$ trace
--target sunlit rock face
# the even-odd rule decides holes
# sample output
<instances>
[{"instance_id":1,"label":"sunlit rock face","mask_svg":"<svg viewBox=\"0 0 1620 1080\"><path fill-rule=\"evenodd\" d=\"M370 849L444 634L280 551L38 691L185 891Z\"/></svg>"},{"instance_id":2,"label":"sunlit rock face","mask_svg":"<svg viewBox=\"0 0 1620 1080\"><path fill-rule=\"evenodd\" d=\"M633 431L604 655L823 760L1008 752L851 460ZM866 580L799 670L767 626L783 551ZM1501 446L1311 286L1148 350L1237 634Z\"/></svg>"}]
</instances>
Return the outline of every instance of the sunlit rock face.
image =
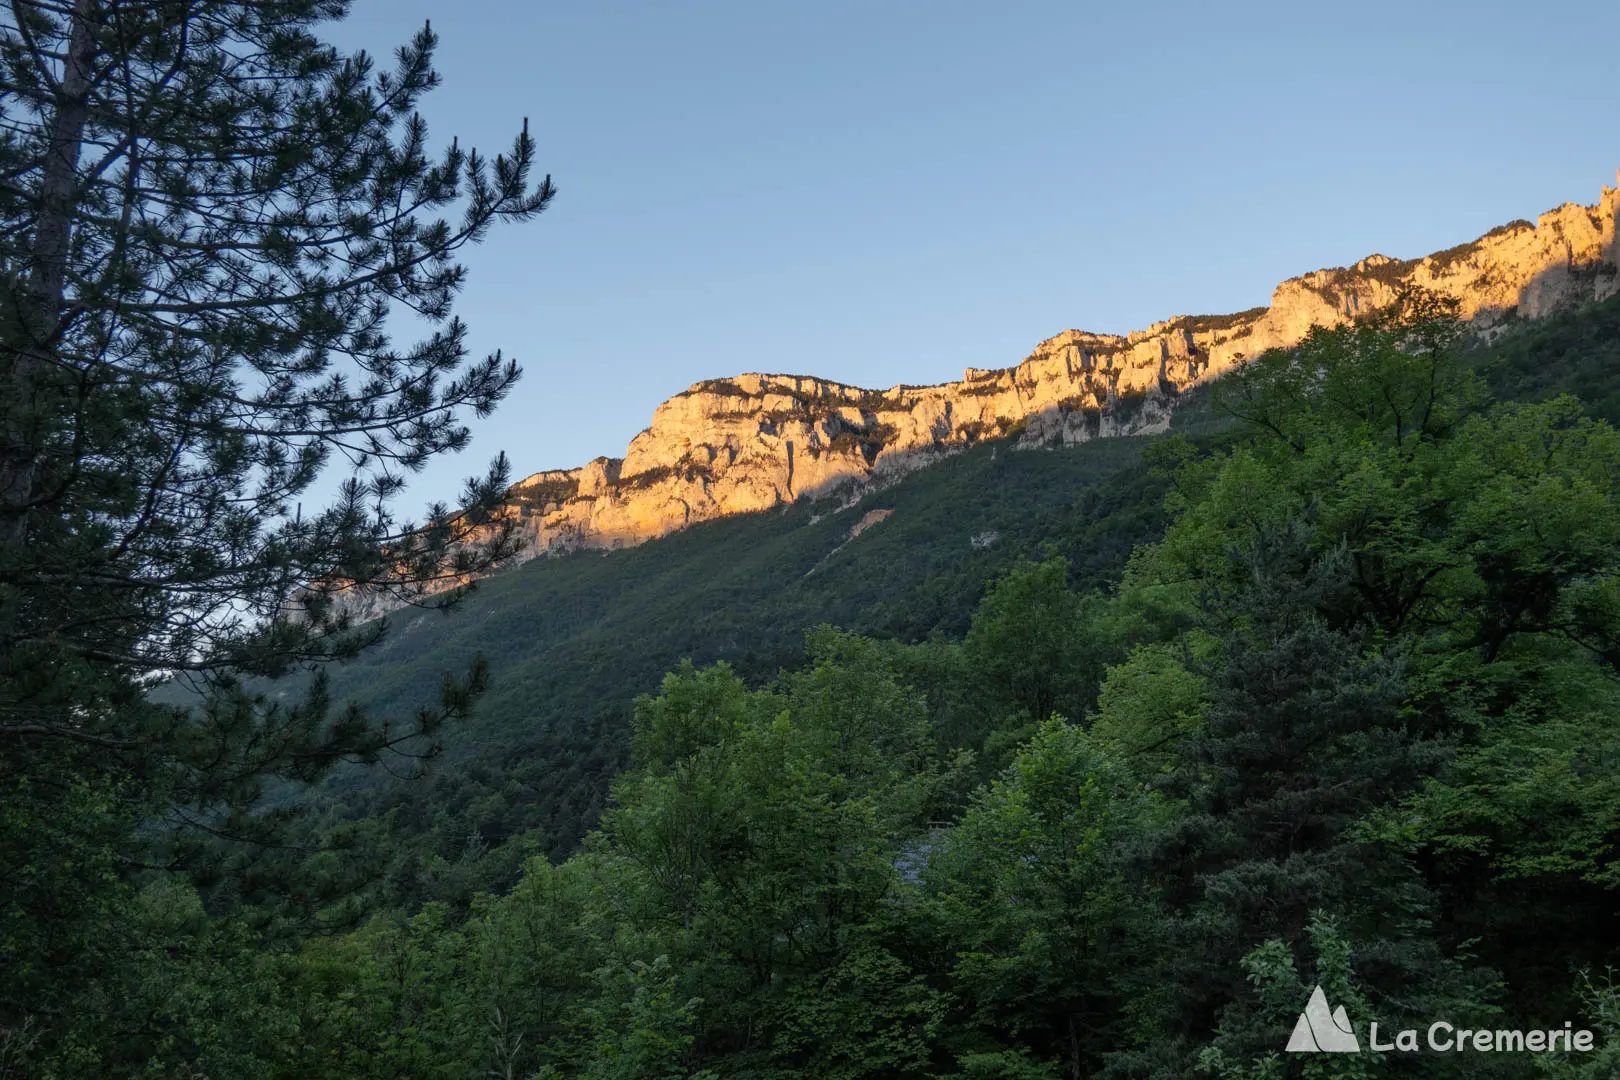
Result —
<instances>
[{"instance_id":1,"label":"sunlit rock face","mask_svg":"<svg viewBox=\"0 0 1620 1080\"><path fill-rule=\"evenodd\" d=\"M1620 292L1616 229L1620 190L1605 188L1595 206L1566 204L1529 221L1502 226L1471 243L1413 261L1371 255L1351 267L1315 271L1279 284L1268 307L1225 316L1181 316L1123 336L1068 330L1042 342L1019 365L997 369L968 369L959 382L873 391L810 377L752 373L698 383L660 405L621 459L599 458L579 468L539 472L514 485L509 510L527 537L526 557L583 548L609 549L633 545L708 519L771 508L796 499L884 481L983 439L1013 436L1021 449L1163 430L1178 394L1268 350L1297 344L1315 326L1335 326L1387 306L1408 285L1456 298L1478 332L1488 336L1510 318L1535 318Z\"/></svg>"},{"instance_id":2,"label":"sunlit rock face","mask_svg":"<svg viewBox=\"0 0 1620 1080\"><path fill-rule=\"evenodd\" d=\"M1027 448L1164 429L1177 394L1269 349L1297 344L1314 325L1333 326L1389 305L1404 286L1418 286L1459 300L1464 315L1484 334L1510 317L1533 318L1620 292L1615 230L1620 191L1606 187L1596 206L1563 205L1530 222L1514 222L1460 247L1412 261L1372 255L1351 267L1316 271L1279 284L1268 307L1228 316L1178 317L1121 337L1068 330L1043 342L1016 367L966 371L962 380L933 386L868 390L810 377L754 373L700 382L662 404L621 459L598 459L578 469L538 473L514 486L514 508L531 534L531 555L580 547L611 548L637 543L702 520L770 508L795 499L898 474L984 438L1018 435L1016 445Z\"/></svg>"}]
</instances>

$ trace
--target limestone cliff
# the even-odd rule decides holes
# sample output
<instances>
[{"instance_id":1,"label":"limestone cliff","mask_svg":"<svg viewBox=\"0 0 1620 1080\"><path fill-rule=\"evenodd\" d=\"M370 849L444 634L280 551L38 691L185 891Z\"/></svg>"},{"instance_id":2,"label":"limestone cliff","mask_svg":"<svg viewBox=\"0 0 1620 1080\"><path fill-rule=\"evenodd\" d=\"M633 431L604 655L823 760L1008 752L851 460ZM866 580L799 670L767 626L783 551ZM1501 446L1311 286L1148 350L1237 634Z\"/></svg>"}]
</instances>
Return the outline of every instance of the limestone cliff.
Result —
<instances>
[{"instance_id":1,"label":"limestone cliff","mask_svg":"<svg viewBox=\"0 0 1620 1080\"><path fill-rule=\"evenodd\" d=\"M1026 448L1163 429L1177 394L1269 349L1296 344L1315 325L1335 325L1387 305L1409 284L1458 299L1464 315L1486 334L1510 317L1530 318L1620 292L1616 229L1620 190L1605 188L1596 206L1566 204L1537 218L1500 227L1473 242L1413 261L1372 255L1351 267L1321 270L1281 283L1268 307L1226 316L1178 317L1121 337L1068 330L1039 344L1028 358L1011 368L966 371L962 380L938 385L869 390L804 376L751 374L700 382L662 404L622 458L601 458L577 469L537 473L513 486L511 507L528 533L530 555L580 548L612 548L635 544L710 518L767 509L796 498L889 477L980 439L1017 434L1017 446Z\"/></svg>"},{"instance_id":2,"label":"limestone cliff","mask_svg":"<svg viewBox=\"0 0 1620 1080\"><path fill-rule=\"evenodd\" d=\"M1225 316L1181 316L1121 337L1068 330L1041 343L1019 365L998 369L968 369L956 383L869 390L805 376L749 374L700 382L657 407L649 427L634 438L623 458L599 458L579 468L539 472L513 485L508 510L527 541L525 557L583 548L609 549L637 544L706 519L767 509L796 499L884 481L984 438L1016 436L1016 447L1033 448L1164 429L1178 394L1272 348L1295 345L1316 325L1336 325L1386 306L1408 285L1456 298L1478 332L1489 336L1511 317L1532 318L1620 293L1620 254L1615 239L1620 190L1605 188L1595 206L1566 204L1529 221L1505 224L1470 243L1413 261L1371 255L1351 267L1316 271L1279 284L1268 307ZM394 605L382 596L346 598L367 617Z\"/></svg>"}]
</instances>

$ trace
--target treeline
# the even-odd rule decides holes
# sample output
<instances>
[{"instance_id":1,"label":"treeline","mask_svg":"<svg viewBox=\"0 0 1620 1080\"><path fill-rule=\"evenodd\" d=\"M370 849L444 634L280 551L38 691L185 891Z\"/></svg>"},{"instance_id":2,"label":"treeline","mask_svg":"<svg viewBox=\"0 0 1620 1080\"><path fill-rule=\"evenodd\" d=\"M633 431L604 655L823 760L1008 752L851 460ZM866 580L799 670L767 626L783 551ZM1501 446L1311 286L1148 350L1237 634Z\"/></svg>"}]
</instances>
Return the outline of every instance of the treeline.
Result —
<instances>
[{"instance_id":1,"label":"treeline","mask_svg":"<svg viewBox=\"0 0 1620 1080\"><path fill-rule=\"evenodd\" d=\"M375 915L346 933L275 921L244 892L238 915L208 912L192 886L75 864L55 871L94 894L100 920L72 923L75 942L32 941L8 924L7 963L33 973L42 1007L6 1031L0 1054L13 1075L253 1077L950 1078L1616 1075L1620 997L1607 972L1620 953L1615 911L1620 795L1620 434L1569 398L1492 404L1443 308L1415 299L1396 317L1314 334L1300 349L1266 356L1222 380L1220 396L1245 433L1217 453L1169 438L1151 452L1171 491L1165 536L1136 550L1122 583L1108 593L1074 591L1063 557L1024 562L995 581L962 640L909 644L817 629L804 667L753 689L724 665L681 668L635 705L631 765L581 852L559 863L532 857L510 893ZM1283 1055L1290 1030L1314 984L1363 1026L1591 1027L1600 1033L1594 1054ZM75 805L92 817L103 794L84 784ZM52 953L79 958L73 972L48 967Z\"/></svg>"}]
</instances>

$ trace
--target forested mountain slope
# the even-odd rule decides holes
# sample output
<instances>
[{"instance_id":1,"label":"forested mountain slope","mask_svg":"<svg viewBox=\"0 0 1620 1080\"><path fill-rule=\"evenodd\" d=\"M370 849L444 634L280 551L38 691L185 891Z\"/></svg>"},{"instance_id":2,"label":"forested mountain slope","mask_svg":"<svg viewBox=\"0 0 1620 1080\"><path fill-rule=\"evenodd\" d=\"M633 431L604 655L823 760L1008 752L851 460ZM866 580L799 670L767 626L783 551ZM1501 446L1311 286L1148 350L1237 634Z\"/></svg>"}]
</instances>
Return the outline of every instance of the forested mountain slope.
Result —
<instances>
[{"instance_id":1,"label":"forested mountain slope","mask_svg":"<svg viewBox=\"0 0 1620 1080\"><path fill-rule=\"evenodd\" d=\"M383 710L408 708L432 695L440 680L482 657L489 664L490 686L470 724L443 732L445 755L425 780L404 786L373 770L347 769L314 798L331 820L387 814L393 829L429 841L436 858L457 864L472 850L481 856L457 889L509 874L519 853L496 850L514 836L556 858L569 852L604 808L609 782L627 763L630 705L684 658L702 665L723 659L752 683L802 661L805 632L823 622L901 642L961 637L989 580L1016 561L1050 547L1069 560L1075 589L1101 589L1117 580L1132 549L1162 530L1167 480L1141 454L1163 437L1132 435L1047 450L1015 450L1012 438L975 446L852 501L802 499L784 508L708 522L629 550L583 551L531 562L486 580L451 612L395 613L386 643L334 674L332 692ZM1529 400L1576 392L1601 416L1620 418L1620 299L1540 320L1512 322L1494 344L1467 352L1496 396ZM1231 421L1211 405L1212 387L1183 396L1170 429L1210 446ZM416 881L422 865L414 859L394 887L426 896L450 886Z\"/></svg>"},{"instance_id":2,"label":"forested mountain slope","mask_svg":"<svg viewBox=\"0 0 1620 1080\"><path fill-rule=\"evenodd\" d=\"M333 691L381 710L407 708L433 694L444 672L459 672L480 656L489 663L490 686L471 724L443 733L446 751L428 788L359 791L351 811L372 814L394 806L400 828L441 832L443 853L453 857L471 830L494 843L538 826L534 839L554 856L570 851L604 806L608 782L626 763L630 703L684 658L703 664L723 660L754 681L802 661L806 631L826 623L909 641L963 635L973 606L994 574L1048 544L1071 559L1080 586L1100 589L1116 578L1133 547L1162 529L1163 484L1139 458L1154 437L1133 435L1042 451L1018 451L1005 439L966 450L854 500L801 500L784 508L708 522L635 548L611 552L582 551L534 561L484 580L462 604L448 612L393 613L389 638L362 659L334 672ZM1173 430L1208 439L1224 424L1199 391L1178 412ZM327 786L333 793L363 781L352 769Z\"/></svg>"},{"instance_id":3,"label":"forested mountain slope","mask_svg":"<svg viewBox=\"0 0 1620 1080\"><path fill-rule=\"evenodd\" d=\"M508 446L451 501L404 521L407 478L471 444L471 423L507 401L522 367L466 321L467 250L558 197L525 119L502 154L429 134L421 97L440 84L430 25L384 59L325 40L348 0L24 0L0 7L0 257L14 302L0 321L0 917L0 1080L1281 1080L1288 1077L1616 1080L1620 1073L1620 355L1620 187L1411 261L1376 257L1283 281L1265 309L1171 319L1123 336L1072 330L947 383L880 389L760 373L702 381L666 401L620 457L512 480L538 447ZM518 246L510 286L543 292L585 247L636 270L579 224L637 194L595 184L561 235ZM627 311L637 289L572 274L586 341L593 304ZM683 316L606 323L619 348L658 348ZM742 344L769 365L790 325L779 320ZM858 176L816 203L830 223L863 188ZM662 199L664 217L690 233L692 199ZM1382 166L1368 176L1398 196L1406 176ZM1050 208L1085 230L1061 183Z\"/></svg>"},{"instance_id":4,"label":"forested mountain slope","mask_svg":"<svg viewBox=\"0 0 1620 1080\"><path fill-rule=\"evenodd\" d=\"M218 1060L288 1076L927 1080L1335 1076L1606 1079L1620 1059L1620 940L1612 916L1620 875L1620 433L1566 391L1614 405L1620 302L1609 302L1468 350L1445 319L1337 328L1227 375L1201 438L1109 443L1042 455L986 445L820 521L813 506L729 521L629 552L536 564L499 579L465 608L398 639L399 655L345 671L343 692L402 695L404 672L467 658L476 640L492 643L491 690L428 786L350 789L310 819L332 850L288 853L307 890L292 899L217 893L275 952L217 933L204 952L163 955L118 1018L128 1028L156 1013ZM1365 1053L1303 1060L1283 1051L1313 986L1346 1012ZM518 857L570 845L551 806L591 814L590 774L538 786L593 746L612 795L584 842L566 858ZM538 716L547 686L613 679L627 714ZM498 636L535 594L559 603L550 652L523 650L541 634ZM740 665L668 662L669 674L641 684L633 647L727 654ZM141 893L147 938L162 942L187 901L157 882ZM1440 1033L1448 1046L1371 1049L1370 1025ZM194 1004L270 1022L212 1030ZM836 615L865 633L819 629L793 654L805 622Z\"/></svg>"}]
</instances>

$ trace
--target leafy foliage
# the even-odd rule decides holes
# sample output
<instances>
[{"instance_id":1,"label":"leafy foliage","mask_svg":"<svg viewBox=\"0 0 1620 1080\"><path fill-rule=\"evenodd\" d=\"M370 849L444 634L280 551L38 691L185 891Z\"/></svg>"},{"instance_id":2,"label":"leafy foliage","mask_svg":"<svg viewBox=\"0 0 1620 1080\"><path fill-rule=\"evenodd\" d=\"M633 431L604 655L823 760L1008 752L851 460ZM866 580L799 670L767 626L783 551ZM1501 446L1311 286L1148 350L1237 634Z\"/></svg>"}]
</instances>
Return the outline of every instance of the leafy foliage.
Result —
<instances>
[{"instance_id":1,"label":"leafy foliage","mask_svg":"<svg viewBox=\"0 0 1620 1080\"><path fill-rule=\"evenodd\" d=\"M1555 1026L1579 1016L1606 1032L1614 995L1585 973L1615 962L1620 942L1602 927L1613 898L1614 610L1607 600L1617 566L1615 433L1567 398L1492 405L1477 374L1489 367L1421 305L1400 319L1318 335L1294 354L1261 358L1226 390L1247 421L1214 441L1169 441L1077 500L1082 507L1117 483L1165 498L1169 525L1110 580L1089 577L1069 545L1096 525L1061 513L1040 519L1055 545L1012 555L956 630L919 639L814 629L797 664L767 676L722 663L682 663L630 711L624 769L595 828L567 859L529 858L511 891L468 896L376 917L359 931L306 941L248 982L254 1003L302 1033L297 1048L237 1047L269 1075L941 1077L1500 1075L1604 1075L1608 1053L1475 1057L1285 1055L1280 1052L1311 986L1387 1030L1445 1016L1482 1026ZM993 461L986 446L936 471L929 498ZM789 516L721 525L798 540L816 526ZM811 575L835 598L839 556L858 566L856 544ZM569 561L523 572L560 582ZM904 486L877 496L905 508Z\"/></svg>"},{"instance_id":2,"label":"leafy foliage","mask_svg":"<svg viewBox=\"0 0 1620 1080\"><path fill-rule=\"evenodd\" d=\"M1363 1018L1555 1026L1578 1014L1614 1032L1614 903L1620 665L1620 436L1568 391L1609 408L1614 301L1474 349L1432 296L1256 359L1178 412L1178 434L1024 455L982 444L855 505L894 513L853 539L846 514L811 505L704 526L630 552L539 561L499 577L456 614L415 616L395 634L346 622L329 600L347 581L421 593L476 566L461 540L492 523L501 467L421 528L398 525L387 507L403 472L464 439L461 413L491 408L516 374L500 357L467 365L449 304L462 279L452 255L495 221L543 209L526 134L492 167L454 146L430 164L413 102L434 84L425 31L386 76L319 43L310 28L346 5L312 0L18 3L1 29L0 259L15 302L0 318L8 396L0 408L0 859L0 1076L627 1079L1176 1077L1611 1075L1613 1049L1525 1058L1281 1057L1289 1022L1314 984ZM432 754L444 734L450 751L433 785L379 783L361 768L387 753ZM297 499L334 460L350 466L336 508L305 518ZM380 328L395 304L438 324L420 347L396 351ZM191 696L153 676L194 671Z\"/></svg>"}]
</instances>

